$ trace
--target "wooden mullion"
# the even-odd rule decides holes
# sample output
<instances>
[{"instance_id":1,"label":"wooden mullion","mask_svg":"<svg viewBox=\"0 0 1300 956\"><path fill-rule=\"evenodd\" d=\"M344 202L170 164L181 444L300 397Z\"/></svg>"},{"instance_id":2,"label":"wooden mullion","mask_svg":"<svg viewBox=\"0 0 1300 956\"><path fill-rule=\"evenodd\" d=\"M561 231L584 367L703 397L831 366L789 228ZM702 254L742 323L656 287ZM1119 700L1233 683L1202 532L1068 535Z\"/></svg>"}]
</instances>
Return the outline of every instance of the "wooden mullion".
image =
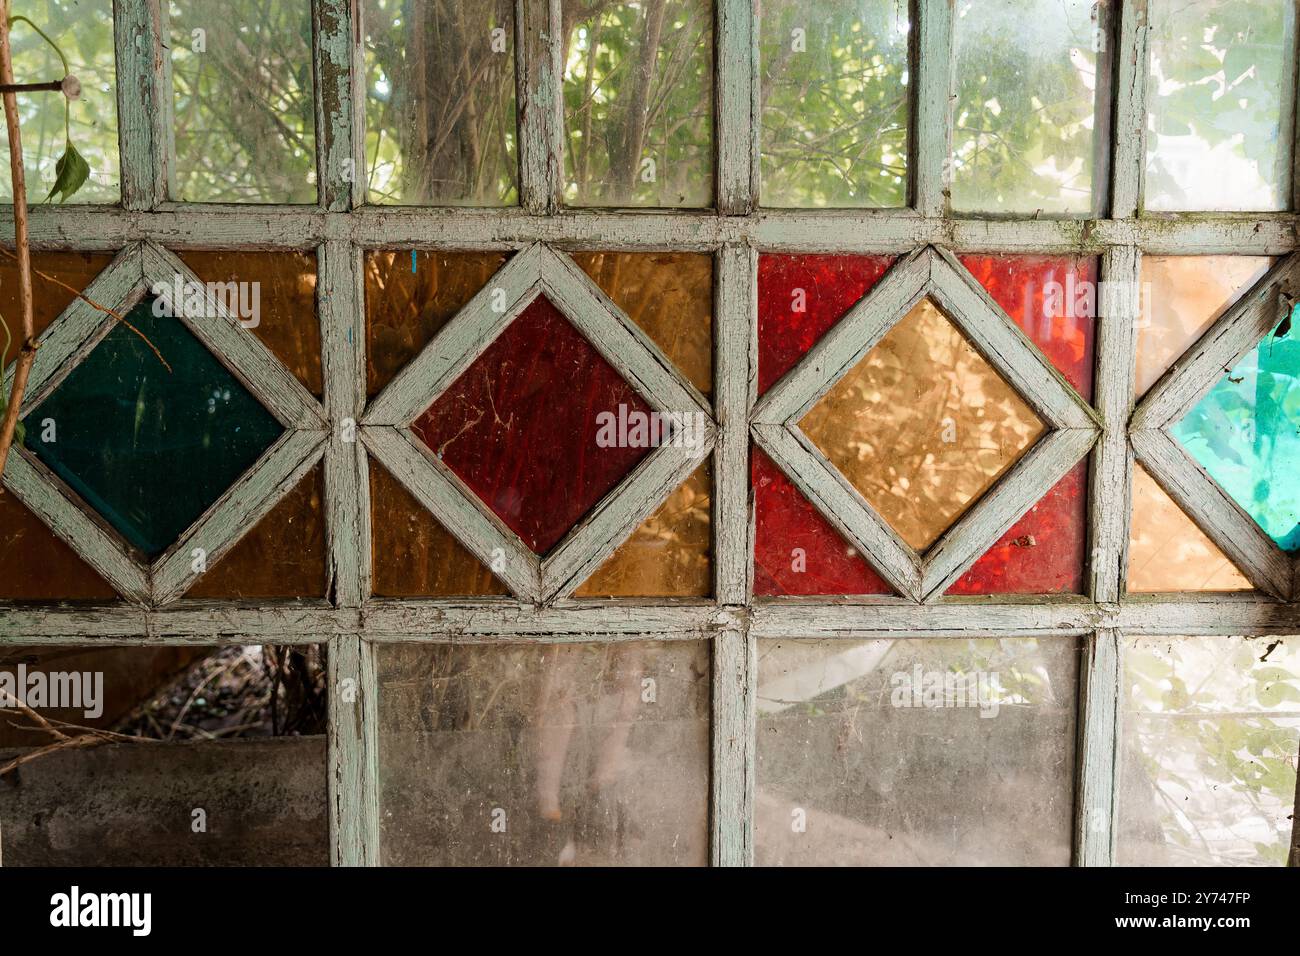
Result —
<instances>
[{"instance_id":1,"label":"wooden mullion","mask_svg":"<svg viewBox=\"0 0 1300 956\"><path fill-rule=\"evenodd\" d=\"M322 210L345 211L363 202L366 173L364 162L364 75L360 45L360 4L354 0L312 0L315 120L317 157L318 205Z\"/></svg>"},{"instance_id":2,"label":"wooden mullion","mask_svg":"<svg viewBox=\"0 0 1300 956\"><path fill-rule=\"evenodd\" d=\"M563 153L564 149L562 31L561 0L516 0L517 97L520 151L520 205L526 214L541 216L555 212L559 206L563 180Z\"/></svg>"},{"instance_id":3,"label":"wooden mullion","mask_svg":"<svg viewBox=\"0 0 1300 956\"><path fill-rule=\"evenodd\" d=\"M1086 638L1081 660L1079 725L1076 763L1077 775L1074 851L1074 863L1080 866L1112 866L1115 861L1120 738L1122 671L1122 640L1118 630L1107 628L1098 630Z\"/></svg>"},{"instance_id":4,"label":"wooden mullion","mask_svg":"<svg viewBox=\"0 0 1300 956\"><path fill-rule=\"evenodd\" d=\"M167 31L168 17L164 0L114 0L114 41L116 54L117 120L121 168L122 208L131 211L153 209L167 199L169 178L173 162L171 67Z\"/></svg>"}]
</instances>

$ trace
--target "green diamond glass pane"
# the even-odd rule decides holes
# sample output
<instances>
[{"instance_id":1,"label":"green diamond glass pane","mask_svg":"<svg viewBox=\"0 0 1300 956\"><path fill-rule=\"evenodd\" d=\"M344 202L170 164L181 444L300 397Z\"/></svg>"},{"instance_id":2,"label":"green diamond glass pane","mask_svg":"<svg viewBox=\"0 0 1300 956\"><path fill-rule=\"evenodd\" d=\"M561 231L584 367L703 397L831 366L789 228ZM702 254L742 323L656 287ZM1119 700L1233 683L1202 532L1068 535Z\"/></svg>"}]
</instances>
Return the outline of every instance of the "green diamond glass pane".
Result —
<instances>
[{"instance_id":1,"label":"green diamond glass pane","mask_svg":"<svg viewBox=\"0 0 1300 956\"><path fill-rule=\"evenodd\" d=\"M1300 552L1300 307L1232 368L1173 430L1174 434L1206 471L1259 525L1284 551Z\"/></svg>"},{"instance_id":2,"label":"green diamond glass pane","mask_svg":"<svg viewBox=\"0 0 1300 956\"><path fill-rule=\"evenodd\" d=\"M171 367L169 372L138 335L119 323L26 419L26 445L134 546L152 558L166 549L277 439L284 429L178 319L154 316L150 299L131 310L126 319L155 345Z\"/></svg>"}]
</instances>

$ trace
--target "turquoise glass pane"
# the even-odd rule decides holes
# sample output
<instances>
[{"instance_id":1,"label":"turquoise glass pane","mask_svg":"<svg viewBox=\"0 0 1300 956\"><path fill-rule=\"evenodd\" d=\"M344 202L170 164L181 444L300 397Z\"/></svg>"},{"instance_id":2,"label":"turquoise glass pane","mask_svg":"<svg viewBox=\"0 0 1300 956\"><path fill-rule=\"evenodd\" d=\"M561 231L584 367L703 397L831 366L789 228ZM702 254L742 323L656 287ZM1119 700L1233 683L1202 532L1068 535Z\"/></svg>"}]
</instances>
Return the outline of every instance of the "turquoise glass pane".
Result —
<instances>
[{"instance_id":1,"label":"turquoise glass pane","mask_svg":"<svg viewBox=\"0 0 1300 956\"><path fill-rule=\"evenodd\" d=\"M1300 551L1300 307L1235 366L1172 431L1215 481L1287 552Z\"/></svg>"},{"instance_id":2,"label":"turquoise glass pane","mask_svg":"<svg viewBox=\"0 0 1300 956\"><path fill-rule=\"evenodd\" d=\"M119 323L44 401L25 418L26 445L134 546L152 558L170 546L283 432L281 425L178 319L153 316L151 299L144 301L128 314L127 320L154 344L172 367L169 373L141 338Z\"/></svg>"}]
</instances>

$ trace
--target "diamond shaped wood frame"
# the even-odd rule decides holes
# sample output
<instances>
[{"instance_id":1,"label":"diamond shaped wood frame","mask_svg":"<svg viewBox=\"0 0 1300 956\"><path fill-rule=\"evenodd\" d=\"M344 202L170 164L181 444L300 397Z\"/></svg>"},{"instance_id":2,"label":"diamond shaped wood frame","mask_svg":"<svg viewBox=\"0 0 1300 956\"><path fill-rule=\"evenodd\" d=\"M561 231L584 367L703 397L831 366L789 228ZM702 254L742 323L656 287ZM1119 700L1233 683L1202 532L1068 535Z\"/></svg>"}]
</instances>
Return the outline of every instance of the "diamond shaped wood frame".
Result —
<instances>
[{"instance_id":1,"label":"diamond shaped wood frame","mask_svg":"<svg viewBox=\"0 0 1300 956\"><path fill-rule=\"evenodd\" d=\"M493 570L520 600L541 604L568 597L712 451L717 432L709 403L682 375L647 335L566 256L537 242L516 254L369 405L362 419L361 436L368 450L471 552ZM545 295L657 413L703 414L704 439L695 446L665 444L652 449L546 556L540 558L477 497L414 433L410 426L538 295Z\"/></svg>"},{"instance_id":2,"label":"diamond shaped wood frame","mask_svg":"<svg viewBox=\"0 0 1300 956\"><path fill-rule=\"evenodd\" d=\"M1300 558L1284 552L1189 453L1170 431L1217 383L1220 379L1289 313L1300 299L1300 255L1292 255L1277 263L1246 295L1242 296L1148 392L1131 416L1129 438L1137 457L1166 492L1258 589L1282 600L1300 600Z\"/></svg>"},{"instance_id":3,"label":"diamond shaped wood frame","mask_svg":"<svg viewBox=\"0 0 1300 956\"><path fill-rule=\"evenodd\" d=\"M318 402L255 335L240 327L218 298L206 294L207 286L173 254L153 243L138 243L124 249L84 291L84 296L123 315L147 296L156 283L172 287L176 277L204 288L204 316L176 316L286 429L279 439L161 555L149 562L126 543L122 536L31 453L19 447L9 456L3 477L6 486L130 602L158 606L178 600L198 577L193 567L199 548L209 568L278 503L321 458L328 432L324 412ZM48 396L111 330L117 320L78 298L42 334L21 411L24 416ZM14 371L12 363L4 372L3 388L8 392Z\"/></svg>"},{"instance_id":4,"label":"diamond shaped wood frame","mask_svg":"<svg viewBox=\"0 0 1300 956\"><path fill-rule=\"evenodd\" d=\"M750 418L753 437L837 529L867 556L898 593L915 601L933 602L1089 451L1100 432L1100 422L1092 409L961 264L946 251L926 246L898 263L763 397ZM906 543L798 427L799 420L924 297L930 297L1044 422L1047 430L1025 455L922 555Z\"/></svg>"}]
</instances>

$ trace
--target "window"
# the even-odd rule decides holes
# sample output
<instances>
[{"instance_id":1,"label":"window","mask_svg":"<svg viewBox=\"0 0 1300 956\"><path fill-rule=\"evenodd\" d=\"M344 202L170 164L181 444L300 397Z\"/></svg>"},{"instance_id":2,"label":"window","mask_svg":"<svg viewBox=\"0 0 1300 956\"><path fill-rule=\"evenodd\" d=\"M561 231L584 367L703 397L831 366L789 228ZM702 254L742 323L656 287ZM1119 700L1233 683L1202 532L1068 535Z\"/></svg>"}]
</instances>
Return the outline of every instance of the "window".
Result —
<instances>
[{"instance_id":1,"label":"window","mask_svg":"<svg viewBox=\"0 0 1300 956\"><path fill-rule=\"evenodd\" d=\"M1300 550L1300 252L1296 247L1296 4L1291 0L1055 2L633 0L596 3L282 0L212 18L205 3L43 0L36 13L84 85L63 129L54 101L23 97L22 132L32 199L43 199L68 138L92 167L81 192L30 211L40 347L0 498L0 682L19 666L153 675L97 727L146 733L121 715L151 695L188 697L215 672L241 687L259 669L296 678L266 693L254 717L293 739L205 741L237 774L289 774L282 801L248 804L269 831L284 813L311 823L281 861L337 864L1282 864L1295 855ZM149 786L150 767L124 742L56 765L30 761L20 797L0 787L0 823L56 785L121 766L126 794ZM13 26L16 66L43 79L63 68L21 21ZM48 856L34 834L6 827L6 862ZM15 262L0 255L0 316L18 314ZM223 860L251 860L243 832L222 845Z\"/></svg>"}]
</instances>

